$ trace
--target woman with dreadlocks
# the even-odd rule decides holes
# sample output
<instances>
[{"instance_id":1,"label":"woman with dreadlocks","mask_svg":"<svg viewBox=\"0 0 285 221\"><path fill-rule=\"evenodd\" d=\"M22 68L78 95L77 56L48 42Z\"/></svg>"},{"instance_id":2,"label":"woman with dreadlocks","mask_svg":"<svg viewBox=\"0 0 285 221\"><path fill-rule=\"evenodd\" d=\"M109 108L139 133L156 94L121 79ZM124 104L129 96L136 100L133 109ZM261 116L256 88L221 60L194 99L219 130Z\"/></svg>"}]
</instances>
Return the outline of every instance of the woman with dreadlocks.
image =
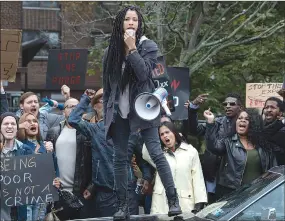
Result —
<instances>
[{"instance_id":1,"label":"woman with dreadlocks","mask_svg":"<svg viewBox=\"0 0 285 221\"><path fill-rule=\"evenodd\" d=\"M165 189L168 200L169 209L168 216L174 216L182 213L179 203L175 187L169 165L161 149L158 128L160 124L160 116L150 122L142 120L136 113L133 106L136 96L143 92L153 92L155 88L152 78L152 72L156 65L157 59L158 48L155 42L145 37L143 28L144 24L142 15L136 7L132 6L128 6L119 12L116 16L111 37L109 46L105 51L103 62L103 75L104 93L103 95L105 131L107 139L113 138L115 155L114 160L114 168L116 187L116 191L118 199L118 210L114 215L114 220L122 220L129 216L128 210L127 177L128 172L127 168L128 160L128 141L130 132L140 131L144 141L152 159L156 165L159 174Z\"/></svg>"}]
</instances>

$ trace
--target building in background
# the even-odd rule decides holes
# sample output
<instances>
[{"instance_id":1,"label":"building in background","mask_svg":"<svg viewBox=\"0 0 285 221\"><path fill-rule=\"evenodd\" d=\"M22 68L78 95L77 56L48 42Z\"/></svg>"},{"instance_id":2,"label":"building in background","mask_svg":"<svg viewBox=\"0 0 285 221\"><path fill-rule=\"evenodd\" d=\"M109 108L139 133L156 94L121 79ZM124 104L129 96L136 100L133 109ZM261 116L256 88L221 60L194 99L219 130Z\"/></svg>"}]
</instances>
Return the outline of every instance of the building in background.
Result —
<instances>
[{"instance_id":1,"label":"building in background","mask_svg":"<svg viewBox=\"0 0 285 221\"><path fill-rule=\"evenodd\" d=\"M46 90L46 78L48 55L49 49L85 48L92 48L96 43L92 37L87 36L79 40L74 38L73 32L74 30L66 23L72 22L73 16L68 14L68 11L64 10L65 4L57 1L24 1L22 2L6 1L4 2L0 2L1 14L1 29L22 29L22 43L36 39L43 36L47 41L44 47L41 48L33 59L27 66L27 77L25 78L24 74L18 73L17 74L15 83L9 83L6 90L9 95L9 101L10 107L19 107L19 97L25 90L25 86L30 91L37 93L41 97L48 96L61 102L62 97L59 91ZM86 80L85 84L86 88L92 88L96 90L101 87L102 80L101 73L91 76L86 75ZM79 98L84 90L72 91L72 96ZM108 31L110 31L110 25L103 22L99 26L99 28L104 28ZM88 16L92 19L95 15L96 9L94 8ZM22 61L21 54L20 52L19 67L22 67ZM65 22L62 22L61 15L63 15Z\"/></svg>"}]
</instances>

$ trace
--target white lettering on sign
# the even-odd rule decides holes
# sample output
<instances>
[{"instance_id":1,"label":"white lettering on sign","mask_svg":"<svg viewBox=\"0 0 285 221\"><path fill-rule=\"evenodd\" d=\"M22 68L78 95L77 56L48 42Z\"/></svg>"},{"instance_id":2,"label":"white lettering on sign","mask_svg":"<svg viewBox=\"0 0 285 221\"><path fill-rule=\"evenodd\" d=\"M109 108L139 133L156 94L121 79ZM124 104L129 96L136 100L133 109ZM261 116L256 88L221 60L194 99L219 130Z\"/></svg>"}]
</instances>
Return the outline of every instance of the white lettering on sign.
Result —
<instances>
[{"instance_id":1,"label":"white lettering on sign","mask_svg":"<svg viewBox=\"0 0 285 221\"><path fill-rule=\"evenodd\" d=\"M174 104L175 107L179 106L179 97L177 96L173 96Z\"/></svg>"}]
</instances>

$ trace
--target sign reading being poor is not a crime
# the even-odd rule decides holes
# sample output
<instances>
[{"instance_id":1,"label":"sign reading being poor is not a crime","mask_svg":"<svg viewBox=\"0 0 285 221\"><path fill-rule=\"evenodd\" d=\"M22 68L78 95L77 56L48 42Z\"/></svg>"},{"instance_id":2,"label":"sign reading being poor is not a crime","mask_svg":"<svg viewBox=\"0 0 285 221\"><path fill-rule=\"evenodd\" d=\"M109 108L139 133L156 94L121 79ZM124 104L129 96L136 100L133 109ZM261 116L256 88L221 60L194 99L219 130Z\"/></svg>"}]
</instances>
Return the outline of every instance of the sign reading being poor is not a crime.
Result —
<instances>
[{"instance_id":1,"label":"sign reading being poor is not a crime","mask_svg":"<svg viewBox=\"0 0 285 221\"><path fill-rule=\"evenodd\" d=\"M62 85L66 85L73 89L78 89L83 90L85 87L85 78L87 70L88 54L88 49L53 49L49 50L48 63L46 78L46 88L49 89L56 90L60 89Z\"/></svg>"},{"instance_id":2,"label":"sign reading being poor is not a crime","mask_svg":"<svg viewBox=\"0 0 285 221\"><path fill-rule=\"evenodd\" d=\"M30 204L41 203L46 203L56 201L58 200L58 194L56 189L53 185L53 181L55 177L55 173L53 160L51 152L47 154L40 154L34 155L18 156L6 158L1 158L1 162L0 166L1 170L0 175L0 191L1 205L5 205L9 207L14 206L18 206Z\"/></svg>"}]
</instances>

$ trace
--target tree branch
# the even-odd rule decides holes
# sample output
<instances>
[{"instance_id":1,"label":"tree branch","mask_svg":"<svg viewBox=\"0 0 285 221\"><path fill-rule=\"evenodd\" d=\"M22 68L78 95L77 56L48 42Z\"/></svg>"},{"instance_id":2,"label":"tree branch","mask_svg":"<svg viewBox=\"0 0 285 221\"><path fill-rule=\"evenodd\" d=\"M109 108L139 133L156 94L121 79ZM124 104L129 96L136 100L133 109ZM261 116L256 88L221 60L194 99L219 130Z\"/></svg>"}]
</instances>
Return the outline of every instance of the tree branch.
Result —
<instances>
[{"instance_id":1,"label":"tree branch","mask_svg":"<svg viewBox=\"0 0 285 221\"><path fill-rule=\"evenodd\" d=\"M182 34L178 31L173 29L171 26L175 19L177 14L178 14L178 7L180 4L181 3L177 4L176 8L175 9L175 13L173 17L169 23L168 22L167 26L169 30L177 35L181 41L184 48L186 45L186 43L183 38Z\"/></svg>"},{"instance_id":2,"label":"tree branch","mask_svg":"<svg viewBox=\"0 0 285 221\"><path fill-rule=\"evenodd\" d=\"M236 46L238 45L252 43L258 40L264 39L269 37L273 34L280 29L285 27L285 20L282 20L280 21L267 30L261 33L257 36L252 37L241 41L235 41L229 42L225 44L221 45L217 45L210 49L199 61L194 64L193 68L191 68L191 74L192 74L208 61L211 57L215 55L221 50L227 48L231 46Z\"/></svg>"},{"instance_id":3,"label":"tree branch","mask_svg":"<svg viewBox=\"0 0 285 221\"><path fill-rule=\"evenodd\" d=\"M220 22L225 15L235 6L239 3L236 1L235 3L231 5L226 9L225 10L222 14L210 28L208 28L208 29L202 38L199 44L198 43L198 48L199 46L208 36L213 29L215 27L216 27L217 24L220 23ZM214 36L214 35L210 35L212 36L207 40L212 39L210 38ZM222 28L218 29L221 30L221 29Z\"/></svg>"},{"instance_id":4,"label":"tree branch","mask_svg":"<svg viewBox=\"0 0 285 221\"><path fill-rule=\"evenodd\" d=\"M253 16L251 16L236 29L228 36L217 41L210 43L207 44L205 43L219 32L225 28L230 22L232 22L242 15L243 15L249 11L255 4L255 1L254 3L250 5L248 9L238 14L231 19L217 31L214 32L208 39L203 42L201 41L197 47L193 50L185 55L183 60L182 63L185 64L186 64L190 57L194 56L195 54L203 48L205 47L214 46L223 42L230 39L233 35L245 25L245 22L249 21ZM257 12L259 9L254 12L257 13Z\"/></svg>"},{"instance_id":5,"label":"tree branch","mask_svg":"<svg viewBox=\"0 0 285 221\"><path fill-rule=\"evenodd\" d=\"M256 14L264 7L267 2L263 2L260 7L257 8L249 17L250 18L248 18L237 28L229 35L228 36L216 41L208 43L209 44L202 43L202 46L200 47L207 47L222 43L223 42L224 42L230 39L238 33L245 25L249 23Z\"/></svg>"},{"instance_id":6,"label":"tree branch","mask_svg":"<svg viewBox=\"0 0 285 221\"><path fill-rule=\"evenodd\" d=\"M269 2L271 3L271 7L265 12L265 15L269 14L275 7L277 4L277 2L272 2L274 3ZM253 21L249 23L252 25L256 23L263 18L261 17L263 16L260 16L258 17Z\"/></svg>"},{"instance_id":7,"label":"tree branch","mask_svg":"<svg viewBox=\"0 0 285 221\"><path fill-rule=\"evenodd\" d=\"M195 25L191 34L191 38L188 46L188 50L191 52L195 48L197 40L197 37L200 30L201 25L204 19L204 11L203 9L208 7L208 2L206 1L207 2L200 3L200 10L199 15L196 21Z\"/></svg>"}]
</instances>

